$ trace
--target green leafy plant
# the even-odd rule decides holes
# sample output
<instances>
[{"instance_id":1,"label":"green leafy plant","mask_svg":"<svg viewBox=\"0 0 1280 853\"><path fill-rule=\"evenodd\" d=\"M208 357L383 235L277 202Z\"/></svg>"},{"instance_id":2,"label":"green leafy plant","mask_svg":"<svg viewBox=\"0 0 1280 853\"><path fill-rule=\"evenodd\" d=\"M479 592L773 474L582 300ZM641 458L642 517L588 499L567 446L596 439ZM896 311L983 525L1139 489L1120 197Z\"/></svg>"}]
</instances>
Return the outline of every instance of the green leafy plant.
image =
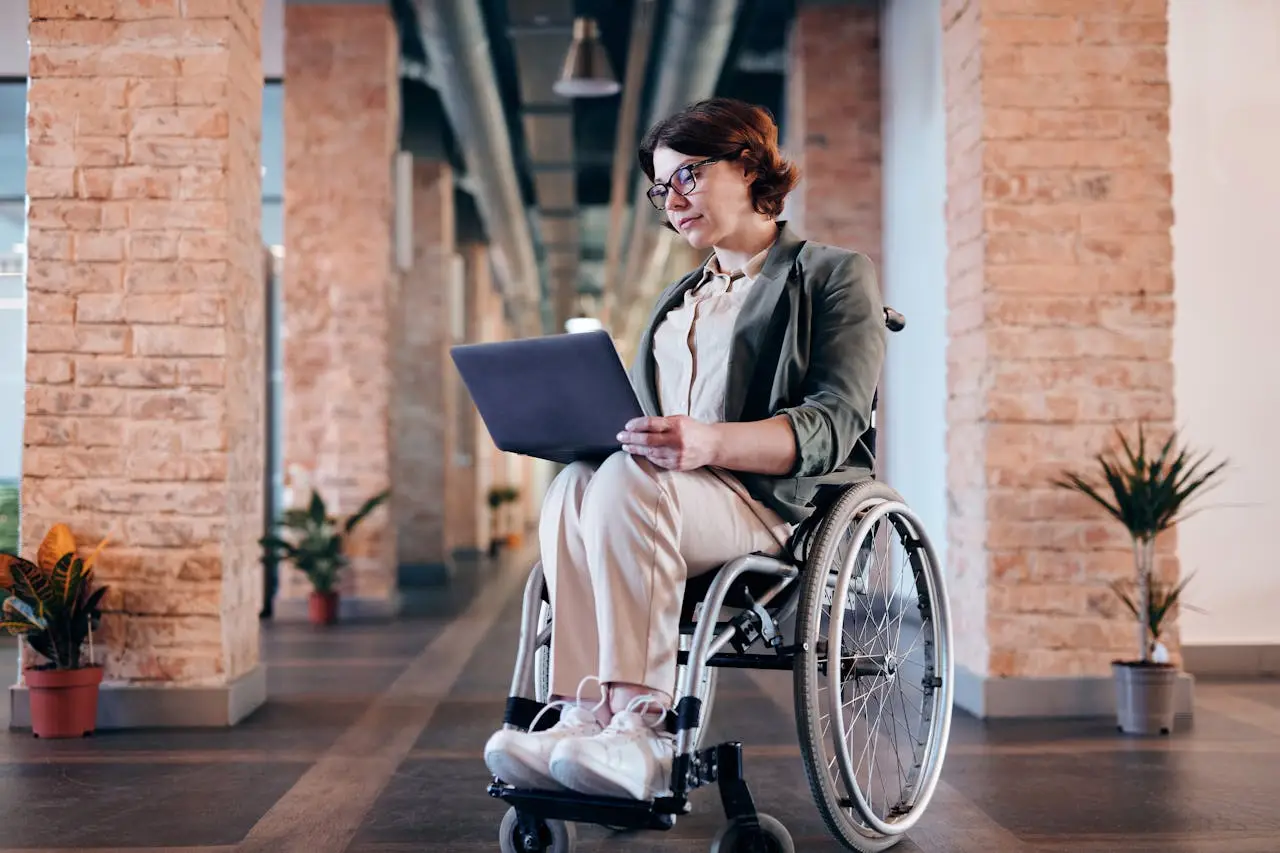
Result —
<instances>
[{"instance_id":1,"label":"green leafy plant","mask_svg":"<svg viewBox=\"0 0 1280 853\"><path fill-rule=\"evenodd\" d=\"M368 499L355 513L343 520L328 514L326 504L318 491L313 490L309 504L306 508L293 508L283 512L274 531L260 539L260 545L278 559L287 560L306 575L316 591L322 593L333 592L341 571L348 563L345 547L346 539L367 516L390 496L387 490Z\"/></svg>"},{"instance_id":2,"label":"green leafy plant","mask_svg":"<svg viewBox=\"0 0 1280 853\"><path fill-rule=\"evenodd\" d=\"M1208 454L1197 455L1178 445L1176 433L1172 434L1153 455L1149 455L1145 430L1139 423L1136 447L1117 429L1122 453L1105 451L1094 456L1101 473L1100 483L1091 482L1079 473L1066 472L1055 485L1087 496L1123 525L1131 537L1135 560L1134 581L1113 583L1112 587L1138 622L1141 663L1149 663L1166 621L1177 608L1190 576L1175 585L1157 582L1154 572L1155 540L1158 535L1191 515L1186 509L1190 502L1213 486L1227 463L1208 464Z\"/></svg>"},{"instance_id":3,"label":"green leafy plant","mask_svg":"<svg viewBox=\"0 0 1280 853\"><path fill-rule=\"evenodd\" d=\"M93 562L106 541L85 561L76 556L74 540L68 528L60 524L51 528L39 550L35 563L12 554L0 554L0 585L6 594L0 613L0 626L11 634L24 636L31 647L48 661L38 669L74 670L82 667L82 647L100 620L100 603L108 587L93 588Z\"/></svg>"}]
</instances>

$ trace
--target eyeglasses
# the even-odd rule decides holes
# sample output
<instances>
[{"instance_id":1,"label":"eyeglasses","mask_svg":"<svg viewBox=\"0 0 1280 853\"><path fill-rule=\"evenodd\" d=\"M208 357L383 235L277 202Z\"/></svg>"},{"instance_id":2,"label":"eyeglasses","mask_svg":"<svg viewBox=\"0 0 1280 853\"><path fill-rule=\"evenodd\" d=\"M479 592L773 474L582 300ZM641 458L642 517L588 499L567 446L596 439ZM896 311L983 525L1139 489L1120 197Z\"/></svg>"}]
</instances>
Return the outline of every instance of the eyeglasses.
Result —
<instances>
[{"instance_id":1,"label":"eyeglasses","mask_svg":"<svg viewBox=\"0 0 1280 853\"><path fill-rule=\"evenodd\" d=\"M733 155L726 155L709 158L690 164L681 167L675 171L668 182L656 181L647 192L647 197L655 208L664 211L669 192L673 190L683 196L687 195L696 188L696 170L708 165L728 159Z\"/></svg>"}]
</instances>

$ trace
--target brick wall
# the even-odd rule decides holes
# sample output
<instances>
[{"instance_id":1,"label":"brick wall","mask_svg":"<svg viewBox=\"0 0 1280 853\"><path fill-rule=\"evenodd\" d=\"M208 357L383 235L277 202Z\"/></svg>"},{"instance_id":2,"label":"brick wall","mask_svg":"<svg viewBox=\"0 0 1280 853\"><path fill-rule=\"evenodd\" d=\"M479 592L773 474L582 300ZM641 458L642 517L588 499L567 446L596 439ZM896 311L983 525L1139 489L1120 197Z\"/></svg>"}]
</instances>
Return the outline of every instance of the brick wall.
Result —
<instances>
[{"instance_id":1,"label":"brick wall","mask_svg":"<svg viewBox=\"0 0 1280 853\"><path fill-rule=\"evenodd\" d=\"M1136 655L1135 629L1106 584L1132 575L1132 558L1122 531L1084 500L1052 488L1050 482L1065 467L1087 466L1118 423L1130 427L1141 417L1161 430L1170 427L1174 412L1170 338L1173 314L1165 1L1148 0L1119 4L1097 0L955 0L943 3L947 128L949 470L951 578L959 661L974 672L996 676L1103 674L1116 655ZM1172 537L1160 541L1161 569L1168 578L1177 574Z\"/></svg>"},{"instance_id":2,"label":"brick wall","mask_svg":"<svg viewBox=\"0 0 1280 853\"><path fill-rule=\"evenodd\" d=\"M389 410L391 402L390 304L396 279L392 249L392 158L399 142L398 38L387 7L368 5L290 5L286 6L284 117L285 138L284 393L284 461L297 503L307 500L311 483L319 488L333 510L345 515L391 484ZM352 566L344 581L344 593L382 600L394 592L396 541L388 512L380 509L366 521L351 544ZM305 578L290 568L281 573L281 594L293 597L307 591Z\"/></svg>"},{"instance_id":3,"label":"brick wall","mask_svg":"<svg viewBox=\"0 0 1280 853\"><path fill-rule=\"evenodd\" d=\"M802 181L790 203L800 212L797 221L808 238L864 252L878 265L881 257L882 210L879 15L877 9L858 6L806 6L801 4L791 33L790 64L795 76L790 88L789 118L797 124L787 145L802 170Z\"/></svg>"},{"instance_id":4,"label":"brick wall","mask_svg":"<svg viewBox=\"0 0 1280 853\"><path fill-rule=\"evenodd\" d=\"M446 357L446 369L453 387L455 428L450 433L456 456L448 486L447 516L450 549L467 551L487 548L488 542L486 491L485 477L479 460L481 444L489 437L465 385L458 376L451 360ZM458 248L463 262L463 328L465 342L478 342L482 340L482 301L492 287L487 247L483 244L472 243Z\"/></svg>"},{"instance_id":5,"label":"brick wall","mask_svg":"<svg viewBox=\"0 0 1280 853\"><path fill-rule=\"evenodd\" d=\"M407 565L443 564L447 554L446 514L447 476L453 457L452 421L455 372L447 355L451 339L451 277L457 273L456 236L452 171L446 163L419 159L413 165L414 268L404 276L397 314L397 343L395 347L396 392L394 405L396 518L400 563Z\"/></svg>"},{"instance_id":6,"label":"brick wall","mask_svg":"<svg viewBox=\"0 0 1280 853\"><path fill-rule=\"evenodd\" d=\"M261 97L260 8L257 4L199 4L165 0L84 4L30 0L30 79L28 121L28 356L23 478L23 543L31 553L51 523L67 522L83 545L111 536L97 578L112 587L98 644L110 679L138 682L217 683L233 679L257 664L263 452L261 425L264 386L259 154Z\"/></svg>"},{"instance_id":7,"label":"brick wall","mask_svg":"<svg viewBox=\"0 0 1280 853\"><path fill-rule=\"evenodd\" d=\"M467 245L468 296L469 306L474 306L468 316L468 339L476 341L493 341L495 333L495 314L500 311L500 299L494 291L486 245L478 243ZM487 549L493 535L492 514L487 502L488 491L494 486L494 457L497 451L481 418L474 417L474 446L475 498L477 507L476 536L479 549Z\"/></svg>"}]
</instances>

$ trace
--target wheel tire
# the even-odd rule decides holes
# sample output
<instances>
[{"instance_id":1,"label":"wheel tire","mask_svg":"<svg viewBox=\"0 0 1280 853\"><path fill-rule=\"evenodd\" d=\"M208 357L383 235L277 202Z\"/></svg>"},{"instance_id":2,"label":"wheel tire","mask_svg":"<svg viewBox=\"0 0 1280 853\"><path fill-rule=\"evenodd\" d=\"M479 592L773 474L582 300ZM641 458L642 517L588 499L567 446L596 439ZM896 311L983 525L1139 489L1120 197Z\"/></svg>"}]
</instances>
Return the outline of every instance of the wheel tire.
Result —
<instances>
[{"instance_id":1,"label":"wheel tire","mask_svg":"<svg viewBox=\"0 0 1280 853\"><path fill-rule=\"evenodd\" d=\"M505 814L499 829L500 853L572 853L576 842L576 832L573 824L555 820L548 821L538 820L538 826L540 835L539 844L532 846L526 845L520 835L518 815L516 810L513 806Z\"/></svg>"},{"instance_id":2,"label":"wheel tire","mask_svg":"<svg viewBox=\"0 0 1280 853\"><path fill-rule=\"evenodd\" d=\"M806 567L796 619L796 642L812 644L799 657L793 670L797 728L806 772L815 802L831 834L849 849L863 853L880 853L896 845L904 836L902 832L882 833L846 811L849 796L839 790L826 769L827 756L819 751L834 734L834 730L825 739L814 706L818 699L818 686L823 676L816 671L817 649L812 645L820 636L824 593L838 541L867 514L883 503L906 504L894 490L879 481L867 481L847 489L828 510L805 559ZM918 521L909 511L899 514L913 523L930 563L927 567L938 590L944 593L934 607L942 636L937 653L945 680L944 697L951 694L949 610L935 555ZM922 787L927 796L911 811L923 811L939 776L949 731L950 703L939 701L943 708L935 708L937 722L933 722L940 752Z\"/></svg>"},{"instance_id":3,"label":"wheel tire","mask_svg":"<svg viewBox=\"0 0 1280 853\"><path fill-rule=\"evenodd\" d=\"M710 849L710 853L795 853L794 842L789 832L781 822L772 816L758 812L757 818L763 837L764 844L752 843L756 840L744 837L743 826L740 819L734 819L721 828L713 840Z\"/></svg>"}]
</instances>

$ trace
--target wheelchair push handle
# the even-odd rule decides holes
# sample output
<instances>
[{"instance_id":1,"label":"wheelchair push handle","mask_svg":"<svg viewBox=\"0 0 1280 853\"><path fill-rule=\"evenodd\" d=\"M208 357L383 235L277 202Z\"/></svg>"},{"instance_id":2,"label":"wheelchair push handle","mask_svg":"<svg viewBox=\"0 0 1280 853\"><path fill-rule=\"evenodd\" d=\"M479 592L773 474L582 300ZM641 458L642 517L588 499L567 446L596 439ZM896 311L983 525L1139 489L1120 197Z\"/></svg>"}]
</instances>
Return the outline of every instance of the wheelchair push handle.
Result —
<instances>
[{"instance_id":1,"label":"wheelchair push handle","mask_svg":"<svg viewBox=\"0 0 1280 853\"><path fill-rule=\"evenodd\" d=\"M891 332L896 332L900 331L904 328L906 323L905 316L901 313L887 306L884 308L885 322L887 329Z\"/></svg>"}]
</instances>

